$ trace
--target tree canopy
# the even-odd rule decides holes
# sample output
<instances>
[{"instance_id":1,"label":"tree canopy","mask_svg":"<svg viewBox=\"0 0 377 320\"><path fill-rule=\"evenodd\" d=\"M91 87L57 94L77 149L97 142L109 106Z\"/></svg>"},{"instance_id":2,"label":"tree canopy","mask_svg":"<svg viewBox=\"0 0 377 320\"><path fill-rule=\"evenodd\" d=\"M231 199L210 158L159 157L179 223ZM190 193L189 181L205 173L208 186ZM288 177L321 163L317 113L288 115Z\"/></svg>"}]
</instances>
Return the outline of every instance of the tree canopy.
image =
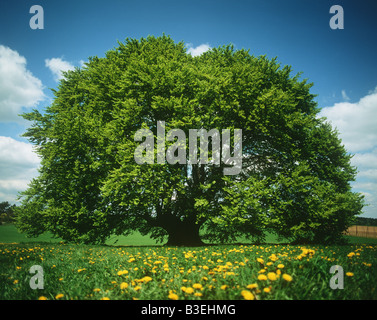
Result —
<instances>
[{"instance_id":1,"label":"tree canopy","mask_svg":"<svg viewBox=\"0 0 377 320\"><path fill-rule=\"evenodd\" d=\"M67 72L54 92L55 98L42 115L37 109L22 116L34 123L25 134L34 145L41 158L39 174L22 194L22 204L17 210L17 221L19 229L35 236L47 230L66 240L88 243L103 242L111 235L127 234L136 230L158 239L168 238L168 245L199 245L204 238L213 241L230 241L243 234L256 241L263 241L266 232L274 232L283 237L299 242L336 242L363 207L363 198L360 194L352 192L350 182L355 179L356 169L350 165L351 155L347 153L336 131L322 118L318 117L319 109L310 90L312 84L300 79L300 74L292 76L290 66L281 67L277 60L263 56L255 57L246 50L236 50L230 45L212 49L197 57L187 54L184 42L175 43L169 36L127 39L101 58L91 57L84 67ZM242 129L242 168L238 174L224 175L224 168L231 167L230 163L170 163L166 161L140 164L135 161L135 151L142 142L134 137L141 128L149 129L157 142L159 120L165 123L165 132L175 128L182 130L188 142L190 129L222 130L229 129L231 145L235 146L234 134L237 129ZM177 140L165 141L163 153ZM158 156L157 146L152 145L153 156ZM215 155L211 147L208 156L213 160Z\"/></svg>"}]
</instances>

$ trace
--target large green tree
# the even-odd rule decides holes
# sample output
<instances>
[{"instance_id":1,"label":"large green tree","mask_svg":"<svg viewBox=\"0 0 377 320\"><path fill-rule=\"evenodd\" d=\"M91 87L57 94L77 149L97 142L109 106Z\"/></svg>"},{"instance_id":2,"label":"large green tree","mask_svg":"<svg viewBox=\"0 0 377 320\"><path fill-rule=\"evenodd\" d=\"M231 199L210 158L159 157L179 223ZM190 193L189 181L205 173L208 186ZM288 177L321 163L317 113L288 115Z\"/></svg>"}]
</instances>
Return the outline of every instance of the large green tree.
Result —
<instances>
[{"instance_id":1,"label":"large green tree","mask_svg":"<svg viewBox=\"0 0 377 320\"><path fill-rule=\"evenodd\" d=\"M22 205L18 209L17 219L20 230L34 236L47 230L66 240L90 243L103 241L112 234L126 234L137 230L158 239L168 236L168 243L174 245L200 245L203 239L214 241L230 241L243 234L258 241L263 239L266 230L296 241L327 242L336 241L364 206L362 196L352 192L350 182L355 179L356 169L350 165L351 156L346 151L337 134L325 120L317 117L319 110L310 91L311 85L297 75L292 76L290 66L281 67L275 59L269 60L266 56L254 57L245 50L236 50L231 46L215 48L195 58L186 52L184 43L177 43L165 35L157 38L129 39L106 53L104 58L92 57L84 67L67 72L57 88L53 102L42 114L35 110L23 116L34 123L25 134L35 146L41 158L40 174L22 195ZM154 163L138 164L134 158L135 150L148 139L138 141L134 135L141 127L150 130L154 143L158 140L158 121L164 121L166 132L174 128L182 130L188 141L191 129L221 130L230 128L231 146L235 147L235 129L242 129L242 168L238 174L224 175L224 168L231 167L231 163L224 161L216 164L190 163L188 151L184 162L172 164L158 159L157 145L153 149ZM173 139L165 143L164 152L178 141ZM216 154L209 148L209 158L213 160Z\"/></svg>"}]
</instances>

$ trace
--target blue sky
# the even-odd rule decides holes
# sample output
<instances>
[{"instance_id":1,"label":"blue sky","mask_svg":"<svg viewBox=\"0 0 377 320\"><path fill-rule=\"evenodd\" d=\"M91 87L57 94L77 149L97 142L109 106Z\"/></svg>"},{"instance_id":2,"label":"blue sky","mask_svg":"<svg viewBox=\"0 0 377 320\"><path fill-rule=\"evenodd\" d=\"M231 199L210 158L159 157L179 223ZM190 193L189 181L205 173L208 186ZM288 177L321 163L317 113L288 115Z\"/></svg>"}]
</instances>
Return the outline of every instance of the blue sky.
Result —
<instances>
[{"instance_id":1,"label":"blue sky","mask_svg":"<svg viewBox=\"0 0 377 320\"><path fill-rule=\"evenodd\" d=\"M353 163L358 166L360 173L354 185L355 191L363 192L371 205L365 209L365 216L377 218L377 119L377 43L376 39L377 23L377 1L277 0L241 1L237 0L145 1L47 0L2 0L0 4L0 201L15 201L17 192L24 189L31 177L35 176L38 161L29 143L19 136L25 129L27 124L15 114L35 108L42 110L50 103L52 96L50 88L57 88L58 68L67 69L78 66L90 56L104 56L106 51L113 48L127 37L136 38L168 34L176 41L184 41L190 49L215 47L232 43L237 49L246 48L254 55L266 55L270 58L276 57L282 65L291 65L294 73L303 72L302 78L307 78L314 83L312 89L322 113L337 127L348 150L355 155ZM33 15L29 11L31 6L36 4L42 6L44 13L44 30L31 30L29 22ZM344 11L344 29L331 30L329 23L332 16L329 12L331 5L341 5Z\"/></svg>"}]
</instances>

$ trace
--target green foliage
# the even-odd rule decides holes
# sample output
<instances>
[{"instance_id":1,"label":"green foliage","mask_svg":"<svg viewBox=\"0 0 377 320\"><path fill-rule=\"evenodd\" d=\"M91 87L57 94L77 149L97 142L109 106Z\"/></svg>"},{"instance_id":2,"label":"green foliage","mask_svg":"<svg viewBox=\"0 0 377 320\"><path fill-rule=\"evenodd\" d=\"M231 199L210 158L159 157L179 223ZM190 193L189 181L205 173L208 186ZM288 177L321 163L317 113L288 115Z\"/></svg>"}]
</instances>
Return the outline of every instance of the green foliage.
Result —
<instances>
[{"instance_id":1,"label":"green foliage","mask_svg":"<svg viewBox=\"0 0 377 320\"><path fill-rule=\"evenodd\" d=\"M361 217L357 217L355 223L356 225L369 226L377 226L377 219L375 218L369 218Z\"/></svg>"},{"instance_id":2,"label":"green foliage","mask_svg":"<svg viewBox=\"0 0 377 320\"><path fill-rule=\"evenodd\" d=\"M28 190L23 193L23 205L19 208L17 222L20 229L32 235L47 231L67 240L88 243L103 242L112 234L127 234L136 230L160 240L169 235L169 244L200 244L199 230L206 229L205 238L216 241L229 241L242 234L261 242L267 229L297 241L335 241L361 210L363 204L361 195L351 192L350 181L354 180L356 171L350 164L350 158L337 136L325 119L317 119L318 109L310 91L311 85L297 75L292 77L290 66L280 67L276 60L252 56L245 50L236 50L231 46L216 48L195 58L186 53L185 46L164 35L140 40L128 39L106 54L104 58L92 57L82 69L67 72L54 93L56 97L43 115L36 110L23 116L34 123L25 134L36 146L42 160L39 177L32 181ZM189 129L242 129L243 165L240 175L223 177L223 170L228 164L212 165L167 164L139 165L134 161L134 152L139 143L134 141L135 131L148 127L157 137L157 122L165 120L166 129L179 128L189 137Z\"/></svg>"},{"instance_id":3,"label":"green foliage","mask_svg":"<svg viewBox=\"0 0 377 320\"><path fill-rule=\"evenodd\" d=\"M13 222L14 218L14 213L16 206L17 205L11 205L8 201L4 201L0 203L0 225L3 223L9 223Z\"/></svg>"}]
</instances>

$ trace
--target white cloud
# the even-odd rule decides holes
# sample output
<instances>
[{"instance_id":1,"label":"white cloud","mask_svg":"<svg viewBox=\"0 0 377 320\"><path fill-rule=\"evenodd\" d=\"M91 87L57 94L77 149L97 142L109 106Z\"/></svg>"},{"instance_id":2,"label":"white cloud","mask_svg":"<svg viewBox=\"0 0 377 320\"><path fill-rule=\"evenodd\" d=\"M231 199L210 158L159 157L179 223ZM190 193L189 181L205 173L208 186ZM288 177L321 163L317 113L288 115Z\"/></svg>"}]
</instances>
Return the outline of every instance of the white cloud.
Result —
<instances>
[{"instance_id":1,"label":"white cloud","mask_svg":"<svg viewBox=\"0 0 377 320\"><path fill-rule=\"evenodd\" d=\"M371 150L370 152L364 153L356 153L353 157L352 162L357 166L361 166L370 168L372 166L376 166L377 169L377 150Z\"/></svg>"},{"instance_id":2,"label":"white cloud","mask_svg":"<svg viewBox=\"0 0 377 320\"><path fill-rule=\"evenodd\" d=\"M187 47L188 47L187 52L188 53L192 55L193 57L198 56L199 56L205 52L211 49L211 47L207 44L202 44L196 47L193 47L192 44L188 44Z\"/></svg>"},{"instance_id":3,"label":"white cloud","mask_svg":"<svg viewBox=\"0 0 377 320\"><path fill-rule=\"evenodd\" d=\"M22 108L36 107L37 104L45 98L42 83L38 78L34 77L30 71L26 67L26 59L17 52L0 44L0 122L22 122L23 120L18 114L22 113Z\"/></svg>"},{"instance_id":4,"label":"white cloud","mask_svg":"<svg viewBox=\"0 0 377 320\"><path fill-rule=\"evenodd\" d=\"M343 89L341 92L343 100L347 101L351 100L350 99L346 93L345 89L344 91Z\"/></svg>"},{"instance_id":5,"label":"white cloud","mask_svg":"<svg viewBox=\"0 0 377 320\"><path fill-rule=\"evenodd\" d=\"M356 103L345 102L337 103L333 106L324 108L321 111L320 116L326 116L332 125L338 129L341 137L348 151L353 153L371 149L377 147L377 92L374 92L362 98Z\"/></svg>"},{"instance_id":6,"label":"white cloud","mask_svg":"<svg viewBox=\"0 0 377 320\"><path fill-rule=\"evenodd\" d=\"M49 68L53 75L55 81L58 81L63 78L62 72L65 71L72 70L75 68L74 67L70 62L62 60L61 58L53 58L49 59L45 59L45 66Z\"/></svg>"},{"instance_id":7,"label":"white cloud","mask_svg":"<svg viewBox=\"0 0 377 320\"><path fill-rule=\"evenodd\" d=\"M376 88L358 101L354 103L346 102L337 103L332 106L323 108L318 116L324 116L332 125L338 129L340 138L348 151L354 154L351 163L358 168L357 180L352 184L355 191L363 193L367 202L371 205L364 208L365 215L372 217L377 218L377 88ZM347 97L346 93L342 91L343 98Z\"/></svg>"},{"instance_id":8,"label":"white cloud","mask_svg":"<svg viewBox=\"0 0 377 320\"><path fill-rule=\"evenodd\" d=\"M25 190L30 180L38 175L38 171L37 169L40 163L40 159L33 150L33 146L31 144L19 141L9 137L0 136L0 202L3 201L15 202L17 197L18 192Z\"/></svg>"}]
</instances>

